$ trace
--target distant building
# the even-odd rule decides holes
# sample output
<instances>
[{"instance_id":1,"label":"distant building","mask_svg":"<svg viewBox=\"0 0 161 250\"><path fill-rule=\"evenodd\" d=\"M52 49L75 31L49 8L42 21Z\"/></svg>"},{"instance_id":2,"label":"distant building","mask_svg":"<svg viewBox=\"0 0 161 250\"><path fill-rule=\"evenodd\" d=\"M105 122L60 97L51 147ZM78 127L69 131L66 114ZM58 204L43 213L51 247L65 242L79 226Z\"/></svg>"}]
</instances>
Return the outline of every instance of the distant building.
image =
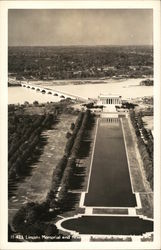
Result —
<instances>
[{"instance_id":1,"label":"distant building","mask_svg":"<svg viewBox=\"0 0 161 250\"><path fill-rule=\"evenodd\" d=\"M118 95L106 94L100 94L98 97L98 105L106 105L104 106L112 105L117 106L115 105L120 106L121 106L122 102L122 97Z\"/></svg>"},{"instance_id":2,"label":"distant building","mask_svg":"<svg viewBox=\"0 0 161 250\"><path fill-rule=\"evenodd\" d=\"M122 102L122 97L119 95L105 94L101 94L98 96L98 100L97 105L103 105L103 111L106 112L116 112L116 106L120 106L121 108Z\"/></svg>"},{"instance_id":3,"label":"distant building","mask_svg":"<svg viewBox=\"0 0 161 250\"><path fill-rule=\"evenodd\" d=\"M103 69L103 71L107 71L112 70L112 71L117 69L113 66L104 66Z\"/></svg>"}]
</instances>

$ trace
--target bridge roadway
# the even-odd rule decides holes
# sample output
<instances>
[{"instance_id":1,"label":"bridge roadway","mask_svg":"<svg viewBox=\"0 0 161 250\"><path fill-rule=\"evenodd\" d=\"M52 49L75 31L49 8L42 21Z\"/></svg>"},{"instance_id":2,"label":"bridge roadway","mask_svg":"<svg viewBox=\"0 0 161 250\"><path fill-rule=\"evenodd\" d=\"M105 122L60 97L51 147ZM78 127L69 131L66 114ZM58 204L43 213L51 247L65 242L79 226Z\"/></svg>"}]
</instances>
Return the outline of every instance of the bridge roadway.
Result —
<instances>
[{"instance_id":1,"label":"bridge roadway","mask_svg":"<svg viewBox=\"0 0 161 250\"><path fill-rule=\"evenodd\" d=\"M74 95L60 91L45 87L39 85L35 85L27 83L21 83L21 86L24 87L29 88L36 91L39 91L45 94L50 94L56 96L60 96L60 98L69 98L73 100L75 100L84 101L82 102L89 100L85 98L77 95Z\"/></svg>"}]
</instances>

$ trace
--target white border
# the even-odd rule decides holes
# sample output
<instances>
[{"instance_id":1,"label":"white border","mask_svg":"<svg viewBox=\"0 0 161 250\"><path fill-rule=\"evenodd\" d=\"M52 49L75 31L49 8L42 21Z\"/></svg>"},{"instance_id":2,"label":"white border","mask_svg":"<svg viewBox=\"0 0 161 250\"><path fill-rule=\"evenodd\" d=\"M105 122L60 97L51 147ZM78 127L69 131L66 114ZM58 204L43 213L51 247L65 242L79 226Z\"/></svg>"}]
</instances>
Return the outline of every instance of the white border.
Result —
<instances>
[{"instance_id":1,"label":"white border","mask_svg":"<svg viewBox=\"0 0 161 250\"><path fill-rule=\"evenodd\" d=\"M160 127L160 109L161 105L160 96L160 33L160 0L152 1L147 0L137 1L117 1L112 1L0 1L0 151L1 155L0 160L0 174L1 178L0 183L1 205L0 210L0 249L161 249L160 238L161 233L160 228L160 174L160 168L161 164L160 157L160 144L161 138ZM153 242L141 242L137 243L121 242L109 242L105 243L101 242L74 242L70 243L66 242L46 243L7 243L7 219L8 215L7 210L7 156L7 52L8 48L7 38L8 34L7 27L7 23L8 9L24 9L22 8L35 9L48 9L52 8L57 9L68 9L87 8L91 9L132 8L153 8L154 16L154 23L153 27L154 35L154 83L155 81L154 94L155 98L154 105L155 112L154 127L155 146L154 155L154 160L155 166L154 173L155 177L154 186L154 195L155 207L154 222L155 220L154 228L155 236Z\"/></svg>"}]
</instances>

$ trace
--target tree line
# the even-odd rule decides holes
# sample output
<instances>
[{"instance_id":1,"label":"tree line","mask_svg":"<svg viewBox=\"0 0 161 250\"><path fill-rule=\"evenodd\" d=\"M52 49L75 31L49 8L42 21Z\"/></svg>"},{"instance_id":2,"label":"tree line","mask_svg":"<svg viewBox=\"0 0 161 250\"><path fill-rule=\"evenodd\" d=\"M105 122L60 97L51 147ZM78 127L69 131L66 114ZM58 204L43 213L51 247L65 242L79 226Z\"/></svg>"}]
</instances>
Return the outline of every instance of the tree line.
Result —
<instances>
[{"instance_id":1,"label":"tree line","mask_svg":"<svg viewBox=\"0 0 161 250\"><path fill-rule=\"evenodd\" d=\"M51 189L47 196L47 200L53 208L56 206L62 211L67 210L69 210L73 208L75 202L73 198L71 199L72 194L68 194L70 193L67 191L74 189L75 186L71 184L73 183L75 178L74 174L76 171L77 163L77 159L80 148L82 138L88 124L91 121L92 117L91 113L88 109L85 113L81 112L78 116L74 127L72 123L71 127L73 130L71 137L67 141L63 158L61 160L54 171L53 172L53 176L52 180ZM69 197L70 202L64 202L64 198L66 201ZM59 192L58 193L58 188L60 188ZM77 201L77 197L76 199L75 201ZM81 181L80 184L81 186Z\"/></svg>"},{"instance_id":2,"label":"tree line","mask_svg":"<svg viewBox=\"0 0 161 250\"><path fill-rule=\"evenodd\" d=\"M51 125L55 122L57 118L56 114L49 114L49 113L42 115L25 115L27 116L20 115L16 115L13 113L10 118L10 115L9 118L9 125L8 132L9 130L8 151L8 161L9 177L14 177L23 175L26 171L26 164L27 159L31 157L36 146L39 142L41 135L42 131L45 129L49 129Z\"/></svg>"},{"instance_id":3,"label":"tree line","mask_svg":"<svg viewBox=\"0 0 161 250\"><path fill-rule=\"evenodd\" d=\"M137 113L133 110L134 111L130 111L130 116L133 127L134 127L137 138L138 147L142 158L146 175L147 179L149 182L152 189L153 189L153 136L151 132L152 131L147 131L144 126L143 119L142 121L142 116L140 112L137 112Z\"/></svg>"},{"instance_id":4,"label":"tree line","mask_svg":"<svg viewBox=\"0 0 161 250\"><path fill-rule=\"evenodd\" d=\"M126 46L122 47L96 46L88 47L90 46L84 47L49 47L40 48L39 47L25 47L19 48L9 47L9 55L8 64L9 72L15 73L17 78L21 79L25 78L30 79L34 78L43 80L48 79L79 79L105 77L109 77L122 75L126 74L130 77L140 77L143 75L153 75L153 55L151 47L136 47L134 46L130 47ZM128 67L130 66L134 66L134 69ZM108 66L113 67L108 69Z\"/></svg>"},{"instance_id":5,"label":"tree line","mask_svg":"<svg viewBox=\"0 0 161 250\"><path fill-rule=\"evenodd\" d=\"M81 149L80 147L83 136L93 120L93 116L89 110L85 112L80 112L75 123L71 123L70 132L71 135L66 144L63 156L57 165L55 169L53 169L53 174L50 189L46 197L46 201L41 204L35 203L28 203L19 210L14 217L13 222L13 226L16 231L25 234L36 234L37 231L40 234L45 234L50 232L53 236L54 235L60 234L54 224L55 219L57 215L62 213L66 211L70 211L74 209L80 198L80 194L74 193L72 191L77 185L78 189L81 185L83 176L84 169L80 167L78 169L77 158Z\"/></svg>"}]
</instances>

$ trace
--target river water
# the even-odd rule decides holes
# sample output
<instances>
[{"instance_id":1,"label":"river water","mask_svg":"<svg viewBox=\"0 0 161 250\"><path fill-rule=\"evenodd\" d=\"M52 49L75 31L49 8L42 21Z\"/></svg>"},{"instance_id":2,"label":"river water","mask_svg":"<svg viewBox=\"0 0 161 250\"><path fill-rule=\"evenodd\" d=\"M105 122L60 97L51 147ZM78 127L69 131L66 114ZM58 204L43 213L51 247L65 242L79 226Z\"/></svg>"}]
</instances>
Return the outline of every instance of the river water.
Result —
<instances>
[{"instance_id":1,"label":"river water","mask_svg":"<svg viewBox=\"0 0 161 250\"><path fill-rule=\"evenodd\" d=\"M120 95L125 99L129 98L133 98L147 96L152 96L153 94L153 86L139 86L140 82L143 79L126 79L128 80L115 81L111 82L107 82L101 81L103 82L98 84L94 82L96 81L89 81L92 83L84 84L80 84L74 85L71 81L67 80L68 84L57 86L59 85L54 85L54 82L48 83L41 81L43 82L31 82L31 84L36 85L47 87L55 90L64 92L70 94L83 97L86 98L97 98L100 93L105 94L116 94ZM33 103L36 100L40 103L53 101L54 102L60 101L60 97L57 97L52 95L46 94L42 94L41 92L37 92L34 90L23 87L9 87L8 90L8 103L10 104L15 103L13 104L19 103L21 104L28 100L29 103Z\"/></svg>"},{"instance_id":2,"label":"river water","mask_svg":"<svg viewBox=\"0 0 161 250\"><path fill-rule=\"evenodd\" d=\"M59 97L48 94L43 94L34 90L28 88L22 87L9 87L8 90L8 104L22 104L26 101L30 103L33 103L34 101L38 101L39 103L54 102L60 101L60 99Z\"/></svg>"},{"instance_id":3,"label":"river water","mask_svg":"<svg viewBox=\"0 0 161 250\"><path fill-rule=\"evenodd\" d=\"M103 83L96 84L96 83L93 84L91 80L91 84L87 84L73 85L70 84L62 86L57 86L49 87L66 93L70 93L74 95L78 95L83 97L86 98L96 98L101 94L112 94L121 95L124 99L140 97L148 96L152 96L153 94L153 86L140 86L140 82L144 79L129 79L125 80L120 80Z\"/></svg>"}]
</instances>

